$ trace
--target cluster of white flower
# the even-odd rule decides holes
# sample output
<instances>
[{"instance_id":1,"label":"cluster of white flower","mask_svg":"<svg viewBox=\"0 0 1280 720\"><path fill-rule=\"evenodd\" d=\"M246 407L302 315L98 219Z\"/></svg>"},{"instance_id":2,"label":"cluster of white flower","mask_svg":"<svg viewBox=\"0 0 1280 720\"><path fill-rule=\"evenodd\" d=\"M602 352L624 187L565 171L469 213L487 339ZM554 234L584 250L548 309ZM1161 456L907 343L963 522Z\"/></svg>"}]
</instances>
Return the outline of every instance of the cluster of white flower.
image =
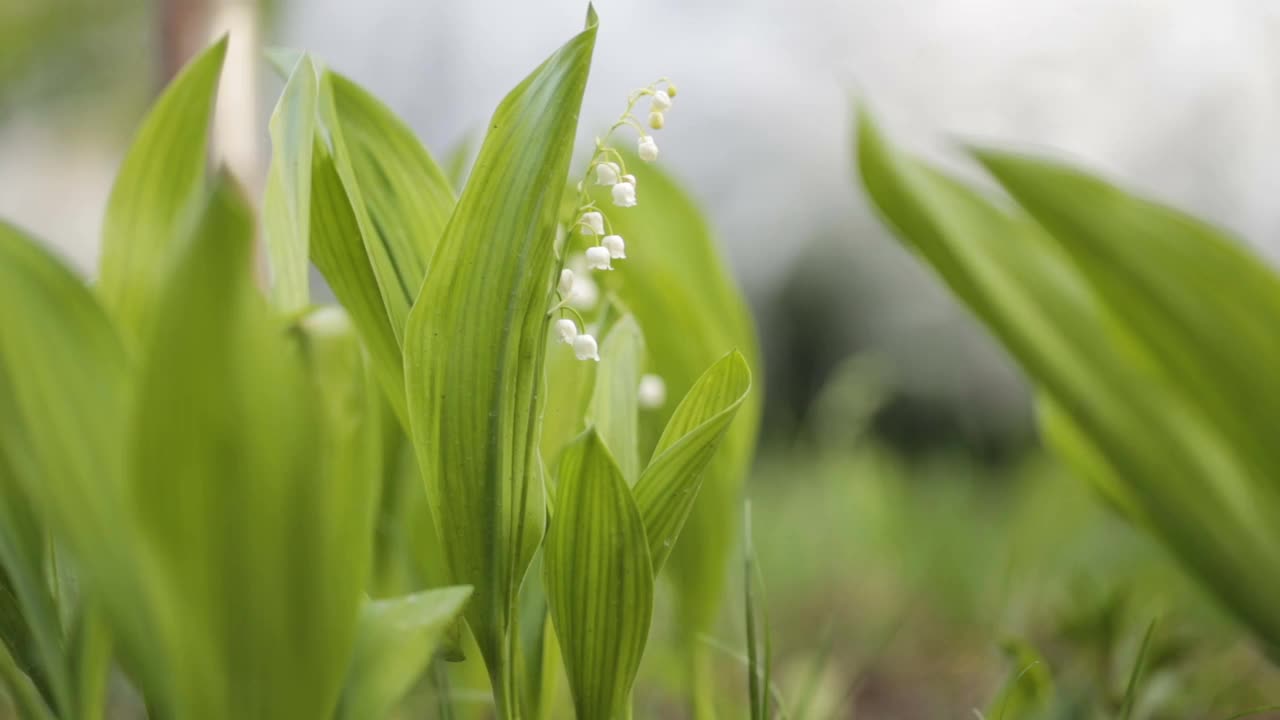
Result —
<instances>
[{"instance_id":1,"label":"cluster of white flower","mask_svg":"<svg viewBox=\"0 0 1280 720\"><path fill-rule=\"evenodd\" d=\"M591 309L600 292L589 271L612 271L614 261L626 259L626 246L622 236L613 232L607 217L590 197L584 181L578 183L579 201L572 229L595 239L597 243L587 248L584 255L573 258L561 272L557 289L561 301L550 312L570 312L578 319L563 317L555 322L556 337L563 343L571 345L577 359L599 361L597 340L585 331L585 323L576 311ZM633 127L638 133L636 154L645 162L654 162L658 156L658 145L634 114L636 106L645 98L649 99L648 127L657 131L665 126L665 113L669 111L677 91L675 85L665 78L629 95L627 110L602 138L598 138L587 172L588 178L594 173L595 185L609 187L613 204L621 209L637 206L637 181L634 175L627 173L623 156L608 143L614 132L623 127Z\"/></svg>"}]
</instances>

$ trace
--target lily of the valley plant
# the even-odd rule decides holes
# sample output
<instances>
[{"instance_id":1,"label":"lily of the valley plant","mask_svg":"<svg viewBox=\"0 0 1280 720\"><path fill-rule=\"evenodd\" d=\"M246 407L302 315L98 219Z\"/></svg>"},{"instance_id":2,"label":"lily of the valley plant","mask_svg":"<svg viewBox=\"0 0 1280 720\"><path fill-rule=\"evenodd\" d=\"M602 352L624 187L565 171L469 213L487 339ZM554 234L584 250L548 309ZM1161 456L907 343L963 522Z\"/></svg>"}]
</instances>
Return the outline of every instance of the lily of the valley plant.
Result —
<instances>
[{"instance_id":1,"label":"lily of the valley plant","mask_svg":"<svg viewBox=\"0 0 1280 720\"><path fill-rule=\"evenodd\" d=\"M639 166L654 161L677 88L665 79L631 94L624 115L596 143L580 183L569 179L572 146L596 36L594 11L585 27L502 99L461 192L399 119L354 83L301 54L279 62L288 77L269 126L273 148L260 229L236 180L206 164L207 136L226 40L194 59L151 109L124 161L109 202L99 276L87 285L25 232L0 224L0 679L24 718L99 718L118 705L118 684L131 684L152 718L375 718L391 716L444 643L447 657L473 645L487 667L498 717L550 717L553 677L564 676L578 718L630 717L632 683L648 639L656 578L666 562L693 570L673 574L688 627L705 627L714 615L733 528L699 519L733 515L759 407L748 394L755 338L699 219L669 179ZM307 277L312 264L323 274L338 304L315 306ZM264 246L269 278L258 281L253 254ZM634 133L634 150L614 147L622 132ZM671 555L683 533L689 559Z\"/></svg>"}]
</instances>

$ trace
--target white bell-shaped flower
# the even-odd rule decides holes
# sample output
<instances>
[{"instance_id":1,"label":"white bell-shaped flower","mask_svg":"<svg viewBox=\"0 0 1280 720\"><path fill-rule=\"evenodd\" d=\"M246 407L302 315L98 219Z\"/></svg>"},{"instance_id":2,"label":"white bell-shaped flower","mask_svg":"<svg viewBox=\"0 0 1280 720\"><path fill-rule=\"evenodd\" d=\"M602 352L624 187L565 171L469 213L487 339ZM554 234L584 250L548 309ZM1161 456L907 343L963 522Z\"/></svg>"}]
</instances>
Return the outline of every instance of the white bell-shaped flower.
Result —
<instances>
[{"instance_id":1,"label":"white bell-shaped flower","mask_svg":"<svg viewBox=\"0 0 1280 720\"><path fill-rule=\"evenodd\" d=\"M604 186L607 185L612 185L618 182L621 171L621 169L616 163L607 161L596 164L596 184Z\"/></svg>"},{"instance_id":2,"label":"white bell-shaped flower","mask_svg":"<svg viewBox=\"0 0 1280 720\"><path fill-rule=\"evenodd\" d=\"M664 113L672 107L671 97L666 91L660 90L652 94L650 108L651 112Z\"/></svg>"},{"instance_id":3,"label":"white bell-shaped flower","mask_svg":"<svg viewBox=\"0 0 1280 720\"><path fill-rule=\"evenodd\" d=\"M598 346L595 338L588 334L581 334L576 336L572 342L574 352L577 359L585 361L587 360L600 361L600 357L598 353Z\"/></svg>"},{"instance_id":4,"label":"white bell-shaped flower","mask_svg":"<svg viewBox=\"0 0 1280 720\"><path fill-rule=\"evenodd\" d=\"M594 246L587 249L586 254L587 263L590 268L598 270L612 270L611 261L611 256L609 250L601 246Z\"/></svg>"},{"instance_id":5,"label":"white bell-shaped flower","mask_svg":"<svg viewBox=\"0 0 1280 720\"><path fill-rule=\"evenodd\" d=\"M581 216L580 220L584 234L604 235L604 221L601 213L597 211L588 211Z\"/></svg>"},{"instance_id":6,"label":"white bell-shaped flower","mask_svg":"<svg viewBox=\"0 0 1280 720\"><path fill-rule=\"evenodd\" d=\"M637 204L636 193L636 188L634 184L629 182L619 182L612 187L612 198L615 205L622 208L633 207Z\"/></svg>"},{"instance_id":7,"label":"white bell-shaped flower","mask_svg":"<svg viewBox=\"0 0 1280 720\"><path fill-rule=\"evenodd\" d=\"M580 311L586 311L594 308L599 299L599 288L589 274L584 274L576 278L572 294L569 298L569 306ZM586 269L584 264L583 273Z\"/></svg>"},{"instance_id":8,"label":"white bell-shaped flower","mask_svg":"<svg viewBox=\"0 0 1280 720\"><path fill-rule=\"evenodd\" d=\"M659 152L658 146L651 135L645 135L639 139L638 143L637 152L640 158L646 162L654 162L658 158Z\"/></svg>"},{"instance_id":9,"label":"white bell-shaped flower","mask_svg":"<svg viewBox=\"0 0 1280 720\"><path fill-rule=\"evenodd\" d=\"M570 297L574 286L574 272L570 269L566 268L561 271L557 288L560 295L566 299Z\"/></svg>"},{"instance_id":10,"label":"white bell-shaped flower","mask_svg":"<svg viewBox=\"0 0 1280 720\"><path fill-rule=\"evenodd\" d=\"M665 404L667 392L664 380L656 374L646 374L641 377L638 389L638 403L642 408L651 409L659 408Z\"/></svg>"},{"instance_id":11,"label":"white bell-shaped flower","mask_svg":"<svg viewBox=\"0 0 1280 720\"><path fill-rule=\"evenodd\" d=\"M556 321L554 325L556 336L561 343L568 344L572 344L578 335L576 323L571 319L563 318Z\"/></svg>"},{"instance_id":12,"label":"white bell-shaped flower","mask_svg":"<svg viewBox=\"0 0 1280 720\"><path fill-rule=\"evenodd\" d=\"M622 175L621 182L626 182L638 187L638 183L636 177L631 174Z\"/></svg>"},{"instance_id":13,"label":"white bell-shaped flower","mask_svg":"<svg viewBox=\"0 0 1280 720\"><path fill-rule=\"evenodd\" d=\"M608 252L612 259L626 259L624 239L618 235L607 235L602 239L601 244Z\"/></svg>"}]
</instances>

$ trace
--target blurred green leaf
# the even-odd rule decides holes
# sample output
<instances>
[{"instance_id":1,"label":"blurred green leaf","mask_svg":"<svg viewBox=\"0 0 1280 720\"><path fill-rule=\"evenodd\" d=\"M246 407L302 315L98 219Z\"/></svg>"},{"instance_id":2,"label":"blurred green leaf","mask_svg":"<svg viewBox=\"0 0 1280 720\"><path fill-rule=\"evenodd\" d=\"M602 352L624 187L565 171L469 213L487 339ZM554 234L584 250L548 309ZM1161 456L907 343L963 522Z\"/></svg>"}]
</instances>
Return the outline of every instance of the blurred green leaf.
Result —
<instances>
[{"instance_id":1,"label":"blurred green leaf","mask_svg":"<svg viewBox=\"0 0 1280 720\"><path fill-rule=\"evenodd\" d=\"M303 347L291 342L283 322L270 312L251 279L252 221L247 204L225 178L216 186L189 247L168 282L157 317L133 421L130 466L137 527L150 553L160 601L152 621L164 646L170 690L166 711L185 718L312 718L329 716L335 708L353 639L371 541L371 500L377 469L359 351L352 334L330 326L310 332Z\"/></svg>"},{"instance_id":2,"label":"blurred green leaf","mask_svg":"<svg viewBox=\"0 0 1280 720\"><path fill-rule=\"evenodd\" d=\"M227 45L225 37L191 62L174 80L148 113L122 164L109 198L104 224L100 265L100 289L103 300L118 322L128 344L148 335L149 318L155 311L157 296L184 232L205 191L208 133L214 100Z\"/></svg>"},{"instance_id":3,"label":"blurred green leaf","mask_svg":"<svg viewBox=\"0 0 1280 720\"><path fill-rule=\"evenodd\" d=\"M578 718L630 718L630 692L646 643L653 609L654 583L644 524L623 476L597 432L591 429L564 451L559 464L557 499L545 546L544 569L550 611L560 644Z\"/></svg>"},{"instance_id":4,"label":"blurred green leaf","mask_svg":"<svg viewBox=\"0 0 1280 720\"><path fill-rule=\"evenodd\" d=\"M510 712L519 692L502 676L513 654L507 646L516 592L542 536L545 520L538 431L542 402L543 363L554 279L558 269L554 246L560 197L563 191L596 32L593 14L588 29L569 41L520 84L499 104L465 190L436 250L430 273L410 314L405 349L405 367L412 434L453 581L474 586L476 592L465 613L494 681L500 716Z\"/></svg>"},{"instance_id":5,"label":"blurred green leaf","mask_svg":"<svg viewBox=\"0 0 1280 720\"><path fill-rule=\"evenodd\" d=\"M470 588L453 587L382 600L367 602L361 614L356 641L338 715L340 719L360 720L391 717L396 706L424 671L445 631L460 613L470 594Z\"/></svg>"},{"instance_id":6,"label":"blurred green leaf","mask_svg":"<svg viewBox=\"0 0 1280 720\"><path fill-rule=\"evenodd\" d=\"M732 350L738 349L758 380L762 377L756 333L746 302L731 276L702 213L687 192L657 166L641 162L634 154L626 153L626 170L637 177L638 206L609 214L615 232L627 238L628 258L606 277L610 287L635 316L643 332L651 363L646 370L663 377L669 398L683 397L707 368ZM706 646L694 640L699 633L710 631L719 616L725 595L728 566L738 540L738 497L754 453L763 393L756 392L743 401L738 422L734 423L705 472L702 489L684 530L685 542L677 546L666 569L676 586L680 630L690 641L691 652L706 654ZM641 413L641 457L655 446L674 409L671 405ZM607 188L596 198L607 206Z\"/></svg>"},{"instance_id":7,"label":"blurred green leaf","mask_svg":"<svg viewBox=\"0 0 1280 720\"><path fill-rule=\"evenodd\" d=\"M1044 716L1053 705L1054 685L1049 666L1033 646L1021 640L1011 639L1001 645L1009 666L1009 676L1003 687L989 707L986 716L990 720L1029 720Z\"/></svg>"},{"instance_id":8,"label":"blurred green leaf","mask_svg":"<svg viewBox=\"0 0 1280 720\"><path fill-rule=\"evenodd\" d=\"M294 66L270 120L272 154L263 204L265 243L272 275L271 296L276 307L285 313L301 310L309 304L309 266L311 179L317 105L317 82L315 69L308 56L303 53Z\"/></svg>"},{"instance_id":9,"label":"blurred green leaf","mask_svg":"<svg viewBox=\"0 0 1280 720\"><path fill-rule=\"evenodd\" d=\"M1261 450L1260 428L1270 425L1272 401L1236 405L1251 393L1270 396L1271 374L1238 370L1271 355L1270 340L1258 339L1258 319L1236 320L1273 306L1272 284L1258 277L1265 269L1244 267L1249 261L1203 225L1051 165L986 154L984 159L1049 232L1019 215L997 209L967 187L891 149L865 116L859 126L859 164L864 184L881 212L996 334L1048 397L1049 436L1058 451L1102 488L1104 495L1164 541L1187 567L1271 647L1280 645L1280 616L1271 600L1280 590L1280 548L1271 518L1280 512L1280 500L1271 485L1274 449ZM1220 284L1223 271L1241 276L1239 287L1221 291L1222 301L1207 298L1209 269ZM1239 337L1210 328L1203 311L1188 308L1189 297L1199 297L1218 321L1239 329ZM1229 405L1255 426L1253 431L1222 417ZM1211 398L1213 383L1222 385L1219 398Z\"/></svg>"},{"instance_id":10,"label":"blurred green leaf","mask_svg":"<svg viewBox=\"0 0 1280 720\"><path fill-rule=\"evenodd\" d=\"M601 344L600 351L601 360L596 373L596 381L586 422L595 426L601 440L610 451L629 486L635 484L641 471L638 450L638 390L641 374L641 364L645 355L643 336L633 317L628 314L613 325Z\"/></svg>"},{"instance_id":11,"label":"blurred green leaf","mask_svg":"<svg viewBox=\"0 0 1280 720\"><path fill-rule=\"evenodd\" d=\"M57 606L46 570L46 532L59 537L73 553L84 584L117 599L137 582L136 560L112 540L128 533L122 497L125 430L132 385L126 352L107 315L91 292L67 267L17 230L0 222L0 418L0 484L5 492L0 552L37 651L43 680L48 681L55 707L62 713L77 713L79 682L95 683L93 667L73 668L78 659L62 628L61 612L74 619L79 609L67 603ZM120 599L114 610L127 615L133 603Z\"/></svg>"},{"instance_id":12,"label":"blurred green leaf","mask_svg":"<svg viewBox=\"0 0 1280 720\"><path fill-rule=\"evenodd\" d=\"M744 357L735 350L709 368L688 393L673 413L648 465L634 488L635 499L644 520L655 571L660 570L681 533L704 483L704 473L727 435L731 424L749 394L751 374Z\"/></svg>"}]
</instances>

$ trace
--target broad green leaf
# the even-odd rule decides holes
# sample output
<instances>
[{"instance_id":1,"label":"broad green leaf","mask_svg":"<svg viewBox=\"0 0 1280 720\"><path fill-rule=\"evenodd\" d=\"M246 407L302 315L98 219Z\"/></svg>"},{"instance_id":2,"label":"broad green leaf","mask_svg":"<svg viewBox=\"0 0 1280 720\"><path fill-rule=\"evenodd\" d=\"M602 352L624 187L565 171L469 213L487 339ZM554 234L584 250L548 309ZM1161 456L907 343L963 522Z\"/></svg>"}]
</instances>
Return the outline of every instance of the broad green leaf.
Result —
<instances>
[{"instance_id":1,"label":"broad green leaf","mask_svg":"<svg viewBox=\"0 0 1280 720\"><path fill-rule=\"evenodd\" d=\"M1280 591L1273 579L1280 570L1280 551L1270 519L1280 510L1272 491L1259 484L1255 465L1226 442L1225 429L1204 413L1194 392L1170 381L1171 373L1151 367L1158 360L1144 345L1143 335L1126 323L1125 315L1101 300L1088 276L1056 239L1021 216L997 209L971 189L891 149L865 117L859 127L859 165L868 193L902 238L927 259L951 287L993 331L1053 402L1052 412L1060 415L1054 435L1076 449L1075 465L1094 468L1088 479L1121 480L1127 489L1103 491L1120 505L1140 507L1139 521L1151 529L1228 605L1274 647L1280 639L1280 615L1268 599ZM1090 205L1088 213L1106 209Z\"/></svg>"},{"instance_id":2,"label":"broad green leaf","mask_svg":"<svg viewBox=\"0 0 1280 720\"><path fill-rule=\"evenodd\" d=\"M227 45L225 37L191 62L174 80L147 115L124 160L109 197L104 224L100 268L100 293L129 343L144 337L159 292L187 223L198 207L206 186L206 159L212 108Z\"/></svg>"},{"instance_id":3,"label":"broad green leaf","mask_svg":"<svg viewBox=\"0 0 1280 720\"><path fill-rule=\"evenodd\" d=\"M544 375L547 392L545 401L542 428L541 453L546 462L553 463L565 446L572 441L585 430L584 420L588 412L594 391L599 363L578 361L571 348L552 336L547 343ZM550 498L554 498L553 488L549 487ZM549 334L554 334L554 330L549 330Z\"/></svg>"},{"instance_id":4,"label":"broad green leaf","mask_svg":"<svg viewBox=\"0 0 1280 720\"><path fill-rule=\"evenodd\" d=\"M1280 367L1280 335L1275 334L1275 319L1280 317L1280 277L1233 239L1190 216L1128 194L1084 173L1061 165L998 152L978 152L979 159L1014 198L1046 229L1089 281L1109 311L1138 339L1152 371L1162 373L1218 427L1240 456L1249 460L1259 478L1280 476L1280 449L1271 430L1280 420L1280 375L1256 372L1259 367Z\"/></svg>"},{"instance_id":5,"label":"broad green leaf","mask_svg":"<svg viewBox=\"0 0 1280 720\"><path fill-rule=\"evenodd\" d=\"M294 341L255 288L251 274L252 222L248 207L230 181L223 178L215 188L187 250L171 276L154 326L155 338L144 361L130 447L130 473L136 526L146 545L159 600L153 621L172 685L165 713L184 718L313 718L329 716L335 709L353 639L371 542L372 489L377 467L360 351L353 334L331 324L301 328L302 338Z\"/></svg>"},{"instance_id":6,"label":"broad green leaf","mask_svg":"<svg viewBox=\"0 0 1280 720\"><path fill-rule=\"evenodd\" d=\"M601 344L599 369L588 415L588 424L594 425L602 441L608 447L629 485L634 485L640 474L638 442L638 390L641 374L640 370L645 354L643 337L633 317L627 315L613 325Z\"/></svg>"},{"instance_id":7,"label":"broad green leaf","mask_svg":"<svg viewBox=\"0 0 1280 720\"><path fill-rule=\"evenodd\" d=\"M391 717L397 705L424 671L445 631L459 615L470 594L470 588L452 587L366 603L361 614L356 641L338 714L339 719L361 720Z\"/></svg>"},{"instance_id":8,"label":"broad green leaf","mask_svg":"<svg viewBox=\"0 0 1280 720\"><path fill-rule=\"evenodd\" d=\"M349 200L360 232L349 241L362 240L398 344L403 341L406 319L422 284L431 256L456 203L451 183L407 126L380 102L342 75L327 70L322 77L320 109L330 141L336 168Z\"/></svg>"},{"instance_id":9,"label":"broad green leaf","mask_svg":"<svg viewBox=\"0 0 1280 720\"><path fill-rule=\"evenodd\" d=\"M644 524L623 476L595 429L590 429L564 452L559 462L556 507L546 539L544 569L548 603L560 645L578 718L630 718L630 691L646 644L653 608L654 582Z\"/></svg>"},{"instance_id":10,"label":"broad green leaf","mask_svg":"<svg viewBox=\"0 0 1280 720\"><path fill-rule=\"evenodd\" d=\"M0 479L6 491L0 562L4 562L40 654L42 668L59 711L74 713L73 658L58 613L75 609L55 606L45 568L44 538L37 541L36 533L49 533L66 542L84 584L96 594L109 598L117 618L140 618L147 612L131 594L138 578L136 562L125 539L130 535L122 498L126 418L133 388L125 348L95 296L68 268L14 228L0 223L0 418Z\"/></svg>"},{"instance_id":11,"label":"broad green leaf","mask_svg":"<svg viewBox=\"0 0 1280 720\"><path fill-rule=\"evenodd\" d=\"M704 483L704 474L728 432L731 424L748 395L751 384L751 374L744 357L735 350L708 369L683 399L669 420L651 459L634 488L635 499L644 520L655 571L660 570L681 533Z\"/></svg>"},{"instance_id":12,"label":"broad green leaf","mask_svg":"<svg viewBox=\"0 0 1280 720\"><path fill-rule=\"evenodd\" d=\"M517 695L515 687L502 687L508 638L517 590L544 531L544 518L538 423L542 405L543 362L557 262L554 247L557 219L596 33L593 12L587 30L572 39L515 88L498 106L469 180L432 259L431 270L410 314L405 345L405 370L412 435L453 582L476 588L465 614L495 682L500 714L508 712Z\"/></svg>"},{"instance_id":13,"label":"broad green leaf","mask_svg":"<svg viewBox=\"0 0 1280 720\"><path fill-rule=\"evenodd\" d=\"M629 257L605 278L606 284L634 314L642 330L649 353L648 371L664 379L670 399L682 398L710 365L737 348L758 380L762 378L756 332L742 292L734 282L706 220L689 194L657 164L646 164L629 152L625 156L627 172L636 175L639 200L637 207L609 212L613 229L627 239ZM727 571L740 536L738 529L740 492L753 456L764 394L756 392L746 398L734 423L705 473L702 489L683 534L687 541L677 547L666 570L675 585L679 621L694 651L706 653L706 645L696 641L697 634L710 631L720 614L726 589ZM641 413L641 458L650 454L675 407L673 402L662 408ZM607 192L596 197L604 207L610 207Z\"/></svg>"},{"instance_id":14,"label":"broad green leaf","mask_svg":"<svg viewBox=\"0 0 1280 720\"><path fill-rule=\"evenodd\" d=\"M309 304L309 260L312 157L317 109L317 82L315 69L308 56L303 54L294 66L270 120L272 154L264 200L265 243L271 270L271 297L275 306L283 312L297 312Z\"/></svg>"},{"instance_id":15,"label":"broad green leaf","mask_svg":"<svg viewBox=\"0 0 1280 720\"><path fill-rule=\"evenodd\" d=\"M322 144L316 143L313 149L311 183L311 258L325 278L338 300L350 315L370 354L379 383L401 424L407 426L403 369L399 345L368 257L360 240L360 232L351 203L343 186L332 156Z\"/></svg>"}]
</instances>

